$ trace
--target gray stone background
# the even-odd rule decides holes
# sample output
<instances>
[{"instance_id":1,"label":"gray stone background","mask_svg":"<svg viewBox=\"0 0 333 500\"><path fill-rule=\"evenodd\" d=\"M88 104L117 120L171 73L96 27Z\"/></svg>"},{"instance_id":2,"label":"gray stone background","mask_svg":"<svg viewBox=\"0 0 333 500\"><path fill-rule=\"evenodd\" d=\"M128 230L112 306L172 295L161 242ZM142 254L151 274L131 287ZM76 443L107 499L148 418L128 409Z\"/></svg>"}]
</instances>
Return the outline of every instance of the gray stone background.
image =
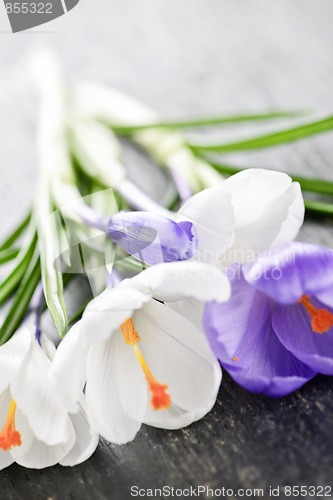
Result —
<instances>
[{"instance_id":1,"label":"gray stone background","mask_svg":"<svg viewBox=\"0 0 333 500\"><path fill-rule=\"evenodd\" d=\"M48 44L58 51L71 82L89 79L109 83L141 99L156 109L165 118L185 117L270 108L298 108L329 112L333 107L333 34L332 25L333 5L330 0L101 0L81 0L77 7L63 17L36 30L18 34L0 33L0 129L1 145L0 168L0 234L6 233L31 202L36 171L35 135L36 103L26 69L26 56L35 45ZM218 402L209 416L187 429L175 433L143 428L135 442L121 448L102 442L94 457L84 465L71 469L54 468L40 472L24 470L16 466L0 473L0 498L69 499L130 499L129 487L134 483L146 488L168 484L179 487L200 484L212 486L266 488L270 485L330 484L332 468L332 381L326 377L318 377L297 393L278 402L245 393L226 376ZM307 175L333 179L333 154L332 133L306 141L230 159L246 165L259 165ZM308 218L299 238L333 246L332 221ZM154 189L147 177L147 190L153 193ZM222 128L217 135L225 138L226 132ZM233 129L227 135L235 136L237 131Z\"/></svg>"}]
</instances>

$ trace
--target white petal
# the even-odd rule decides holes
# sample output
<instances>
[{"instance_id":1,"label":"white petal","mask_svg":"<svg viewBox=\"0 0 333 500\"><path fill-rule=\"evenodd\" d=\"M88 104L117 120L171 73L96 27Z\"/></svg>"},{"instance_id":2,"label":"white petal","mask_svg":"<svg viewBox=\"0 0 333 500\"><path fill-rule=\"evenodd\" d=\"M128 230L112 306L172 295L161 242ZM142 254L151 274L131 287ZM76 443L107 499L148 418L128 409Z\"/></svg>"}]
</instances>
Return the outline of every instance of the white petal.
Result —
<instances>
[{"instance_id":1,"label":"white petal","mask_svg":"<svg viewBox=\"0 0 333 500\"><path fill-rule=\"evenodd\" d=\"M294 182L290 188L290 192L291 202L288 209L288 213L286 218L282 224L281 228L279 233L271 245L272 248L292 241L295 239L304 220L305 207L304 206L304 201L299 183Z\"/></svg>"},{"instance_id":2,"label":"white petal","mask_svg":"<svg viewBox=\"0 0 333 500\"><path fill-rule=\"evenodd\" d=\"M56 348L54 344L47 335L46 335L42 333L41 338L41 345L44 352L51 361L53 360L56 350Z\"/></svg>"},{"instance_id":3,"label":"white petal","mask_svg":"<svg viewBox=\"0 0 333 500\"><path fill-rule=\"evenodd\" d=\"M13 463L14 463L14 460L11 455L9 451L3 451L1 448L0 450L0 471L8 467Z\"/></svg>"},{"instance_id":4,"label":"white petal","mask_svg":"<svg viewBox=\"0 0 333 500\"><path fill-rule=\"evenodd\" d=\"M192 414L188 422L202 417L210 410L216 399L221 380L221 370L219 364L213 355L204 334L185 318L157 301L152 301L144 306L142 310L135 313L133 317L134 324L141 337L140 347L147 362L156 379L161 383L169 385L168 391L174 404L180 408ZM176 415L166 428L177 428L183 424L183 415L179 420ZM147 417L151 423L151 412L147 412Z\"/></svg>"},{"instance_id":5,"label":"white petal","mask_svg":"<svg viewBox=\"0 0 333 500\"><path fill-rule=\"evenodd\" d=\"M149 405L144 419L144 423L151 426L168 430L174 430L186 427L204 417L213 407L216 401L216 396L214 396L209 404L207 403L205 410L200 409L192 411L185 410L173 403L168 410L158 411L154 411Z\"/></svg>"},{"instance_id":6,"label":"white petal","mask_svg":"<svg viewBox=\"0 0 333 500\"><path fill-rule=\"evenodd\" d=\"M147 406L147 386L134 355L131 346L125 344L119 331L114 334L111 340L91 346L88 358L86 395L87 411L89 421L92 428L102 436L113 443L122 444L133 440L141 425L143 416Z\"/></svg>"},{"instance_id":7,"label":"white petal","mask_svg":"<svg viewBox=\"0 0 333 500\"><path fill-rule=\"evenodd\" d=\"M11 391L18 407L24 414L27 418L36 438L50 445L66 442L68 442L71 425L66 409L62 407L53 389L50 378L50 373L51 363L37 342L33 342L29 352L16 375L11 384Z\"/></svg>"},{"instance_id":8,"label":"white petal","mask_svg":"<svg viewBox=\"0 0 333 500\"><path fill-rule=\"evenodd\" d=\"M192 261L182 261L155 265L149 268L132 280L150 282L152 289L151 293L157 300L164 301L168 301L181 300L185 298L195 298L204 302L215 300L221 302L223 302L229 299L231 290L229 281L223 272L215 266L209 264Z\"/></svg>"},{"instance_id":9,"label":"white petal","mask_svg":"<svg viewBox=\"0 0 333 500\"><path fill-rule=\"evenodd\" d=\"M10 391L7 389L0 394L0 433L7 419L7 415L11 399ZM0 448L0 471L7 467L11 465L14 461L9 451L4 451Z\"/></svg>"},{"instance_id":10,"label":"white petal","mask_svg":"<svg viewBox=\"0 0 333 500\"><path fill-rule=\"evenodd\" d=\"M185 299L178 301L170 302L166 303L167 307L172 309L188 319L192 323L200 330L203 330L203 326L202 323L205 304L195 299Z\"/></svg>"},{"instance_id":11,"label":"white petal","mask_svg":"<svg viewBox=\"0 0 333 500\"><path fill-rule=\"evenodd\" d=\"M134 310L139 308L152 297L133 288L117 286L113 290L108 289L92 301L90 302L83 315L81 326L81 330L82 342L87 345L96 342L100 342L111 336L113 331L117 329L127 319L131 317Z\"/></svg>"},{"instance_id":12,"label":"white petal","mask_svg":"<svg viewBox=\"0 0 333 500\"><path fill-rule=\"evenodd\" d=\"M70 412L78 411L77 403L81 398L83 389L86 379L86 367L88 351L88 347L82 345L82 340L80 336L81 330L82 320L74 325L68 332L65 337L59 345L53 360L50 372L51 380L55 391L57 391L62 405Z\"/></svg>"},{"instance_id":13,"label":"white petal","mask_svg":"<svg viewBox=\"0 0 333 500\"><path fill-rule=\"evenodd\" d=\"M181 208L178 213L176 221L187 220L193 222L198 241L198 258L204 262L215 263L219 261L225 251L233 244L234 238L234 210L231 201L230 193L224 187L224 182L223 185L207 189L191 197Z\"/></svg>"},{"instance_id":14,"label":"white petal","mask_svg":"<svg viewBox=\"0 0 333 500\"><path fill-rule=\"evenodd\" d=\"M23 327L17 331L10 340L0 347L0 368L1 372L0 383L0 394L9 385L24 359L29 349L31 342L31 331L27 328Z\"/></svg>"},{"instance_id":15,"label":"white petal","mask_svg":"<svg viewBox=\"0 0 333 500\"><path fill-rule=\"evenodd\" d=\"M73 414L70 416L73 424L76 437L75 443L73 447L70 451L60 463L64 466L73 466L81 463L87 460L93 454L97 447L99 439L99 435L90 429L85 411L81 405L80 410L78 414Z\"/></svg>"},{"instance_id":16,"label":"white petal","mask_svg":"<svg viewBox=\"0 0 333 500\"><path fill-rule=\"evenodd\" d=\"M51 446L48 445L41 441L37 440L33 433L25 416L17 409L16 416L16 426L21 435L22 441L22 445L11 450L11 454L17 463L22 466L29 468L40 469L55 465L62 460L73 446L75 441L75 434L72 424L70 427L69 434L67 442Z\"/></svg>"},{"instance_id":17,"label":"white petal","mask_svg":"<svg viewBox=\"0 0 333 500\"><path fill-rule=\"evenodd\" d=\"M304 218L304 205L301 192L298 183L292 183L292 179L286 174L279 172L260 169L248 169L229 178L223 184L224 188L228 190L232 198L232 203L235 213L236 246L250 248L256 251L261 251L270 247L275 240L281 244L289 241L296 236Z\"/></svg>"},{"instance_id":18,"label":"white petal","mask_svg":"<svg viewBox=\"0 0 333 500\"><path fill-rule=\"evenodd\" d=\"M12 398L9 389L7 388L1 393L0 394L0 433L6 421L9 407Z\"/></svg>"}]
</instances>

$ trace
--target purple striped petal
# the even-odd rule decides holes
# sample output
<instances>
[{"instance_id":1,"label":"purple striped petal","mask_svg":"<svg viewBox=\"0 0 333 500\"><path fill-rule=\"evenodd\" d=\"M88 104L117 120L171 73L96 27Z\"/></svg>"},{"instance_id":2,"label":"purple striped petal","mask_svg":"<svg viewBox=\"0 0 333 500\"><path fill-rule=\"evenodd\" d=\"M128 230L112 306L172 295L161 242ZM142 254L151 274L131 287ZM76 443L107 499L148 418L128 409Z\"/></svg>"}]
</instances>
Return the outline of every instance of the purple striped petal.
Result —
<instances>
[{"instance_id":1,"label":"purple striped petal","mask_svg":"<svg viewBox=\"0 0 333 500\"><path fill-rule=\"evenodd\" d=\"M315 245L305 243L295 242L270 251L265 252L258 257L255 262L244 267L244 274L247 282L275 301L281 304L290 304L295 303L300 299L303 294L310 295L322 295L321 299L333 306L333 297L326 293L333 289L333 251L329 249Z\"/></svg>"},{"instance_id":2,"label":"purple striped petal","mask_svg":"<svg viewBox=\"0 0 333 500\"><path fill-rule=\"evenodd\" d=\"M301 304L296 304L287 306L276 305L273 314L272 321L274 329L279 339L285 347L299 359L314 370L322 374L333 375L333 328L326 332L321 334L315 333L311 327L311 319L309 315ZM314 298L311 298L311 302L319 309L327 307ZM328 310L333 313L332 309Z\"/></svg>"},{"instance_id":3,"label":"purple striped petal","mask_svg":"<svg viewBox=\"0 0 333 500\"><path fill-rule=\"evenodd\" d=\"M326 307L333 308L333 284L324 289L318 290L315 295L318 300L323 304L325 304Z\"/></svg>"},{"instance_id":4,"label":"purple striped petal","mask_svg":"<svg viewBox=\"0 0 333 500\"><path fill-rule=\"evenodd\" d=\"M181 222L177 223L169 218L148 212L120 212L111 217L108 227L108 234L113 241L137 259L151 265L163 262L167 262L185 260L192 257L196 242L192 223L188 222Z\"/></svg>"},{"instance_id":5,"label":"purple striped petal","mask_svg":"<svg viewBox=\"0 0 333 500\"><path fill-rule=\"evenodd\" d=\"M204 327L211 346L223 366L240 385L249 390L258 393L262 393L272 397L282 397L300 387L315 375L314 371L307 367L285 348L276 335L271 323L272 303L269 299L249 285L240 273L232 281L232 296L229 302L223 304L214 302L207 304L204 315Z\"/></svg>"}]
</instances>

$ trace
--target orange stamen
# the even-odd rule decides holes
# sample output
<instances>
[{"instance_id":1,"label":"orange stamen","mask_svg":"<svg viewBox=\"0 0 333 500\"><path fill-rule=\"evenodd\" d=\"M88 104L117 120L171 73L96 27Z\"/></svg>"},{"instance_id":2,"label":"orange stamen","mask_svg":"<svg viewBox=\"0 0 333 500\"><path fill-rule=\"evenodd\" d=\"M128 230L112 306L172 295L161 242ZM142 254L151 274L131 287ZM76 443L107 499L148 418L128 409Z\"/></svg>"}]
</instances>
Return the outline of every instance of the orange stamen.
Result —
<instances>
[{"instance_id":1,"label":"orange stamen","mask_svg":"<svg viewBox=\"0 0 333 500\"><path fill-rule=\"evenodd\" d=\"M125 342L133 347L134 353L139 363L147 381L150 391L152 395L151 400L151 405L154 410L165 410L169 408L171 403L171 396L167 392L168 386L157 381L156 379L150 370L148 365L140 349L137 344L140 340L140 337L134 326L132 319L127 319L121 326L122 334Z\"/></svg>"},{"instance_id":2,"label":"orange stamen","mask_svg":"<svg viewBox=\"0 0 333 500\"><path fill-rule=\"evenodd\" d=\"M128 318L121 326L121 329L124 341L129 345L133 345L140 341L140 337L134 326L132 319Z\"/></svg>"},{"instance_id":3,"label":"orange stamen","mask_svg":"<svg viewBox=\"0 0 333 500\"><path fill-rule=\"evenodd\" d=\"M233 357L232 360L236 362L237 360L238 362L238 357L236 356L237 357Z\"/></svg>"},{"instance_id":4,"label":"orange stamen","mask_svg":"<svg viewBox=\"0 0 333 500\"><path fill-rule=\"evenodd\" d=\"M0 448L7 451L16 446L20 446L22 444L21 437L20 433L16 429L15 424L16 402L12 399L10 403L7 418L3 428L0 434Z\"/></svg>"},{"instance_id":5,"label":"orange stamen","mask_svg":"<svg viewBox=\"0 0 333 500\"><path fill-rule=\"evenodd\" d=\"M327 332L333 325L333 314L326 309L319 309L315 306L312 303L309 296L303 294L299 301L300 304L302 304L312 319L311 321L311 325L313 332L321 334Z\"/></svg>"}]
</instances>

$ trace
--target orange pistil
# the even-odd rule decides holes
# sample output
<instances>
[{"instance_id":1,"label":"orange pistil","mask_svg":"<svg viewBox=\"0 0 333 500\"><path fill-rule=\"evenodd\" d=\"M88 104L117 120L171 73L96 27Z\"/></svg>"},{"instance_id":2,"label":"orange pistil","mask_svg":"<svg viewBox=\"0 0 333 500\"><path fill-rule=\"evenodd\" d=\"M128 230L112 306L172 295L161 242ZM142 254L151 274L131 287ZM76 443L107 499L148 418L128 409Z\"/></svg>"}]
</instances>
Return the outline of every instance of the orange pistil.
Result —
<instances>
[{"instance_id":1,"label":"orange pistil","mask_svg":"<svg viewBox=\"0 0 333 500\"><path fill-rule=\"evenodd\" d=\"M20 433L16 430L15 423L16 403L12 398L10 404L6 421L2 430L0 434L0 448L5 451L7 451L16 446L20 446L22 444L21 437Z\"/></svg>"},{"instance_id":2,"label":"orange pistil","mask_svg":"<svg viewBox=\"0 0 333 500\"><path fill-rule=\"evenodd\" d=\"M151 401L151 405L154 410L164 409L168 409L171 403L171 399L170 395L166 393L168 386L160 383L156 380L149 368L146 361L143 356L141 351L137 345L134 345L133 348L137 359L143 371L147 381L150 391L152 395Z\"/></svg>"},{"instance_id":3,"label":"orange pistil","mask_svg":"<svg viewBox=\"0 0 333 500\"><path fill-rule=\"evenodd\" d=\"M333 314L326 309L319 309L312 304L310 297L306 295L302 295L299 301L300 304L302 304L312 319L311 324L312 330L316 333L321 334L327 332L333 325Z\"/></svg>"},{"instance_id":4,"label":"orange pistil","mask_svg":"<svg viewBox=\"0 0 333 500\"><path fill-rule=\"evenodd\" d=\"M236 362L237 360L238 362L238 357L236 356L231 359Z\"/></svg>"},{"instance_id":5,"label":"orange pistil","mask_svg":"<svg viewBox=\"0 0 333 500\"><path fill-rule=\"evenodd\" d=\"M133 347L134 353L139 363L147 381L149 389L151 393L151 405L154 410L165 410L169 408L171 403L171 397L167 392L168 386L157 381L156 379L150 370L146 361L137 343L140 341L140 337L134 326L132 319L127 319L121 326L122 334L125 342Z\"/></svg>"}]
</instances>

